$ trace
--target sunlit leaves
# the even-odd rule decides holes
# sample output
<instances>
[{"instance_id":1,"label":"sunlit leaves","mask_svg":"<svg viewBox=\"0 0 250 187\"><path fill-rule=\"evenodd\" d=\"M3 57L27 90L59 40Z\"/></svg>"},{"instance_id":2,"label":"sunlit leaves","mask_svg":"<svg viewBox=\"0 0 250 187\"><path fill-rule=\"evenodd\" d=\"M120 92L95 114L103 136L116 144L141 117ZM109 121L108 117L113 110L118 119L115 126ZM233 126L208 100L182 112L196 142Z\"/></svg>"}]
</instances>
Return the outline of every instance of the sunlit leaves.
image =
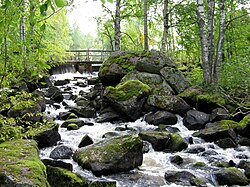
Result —
<instances>
[{"instance_id":1,"label":"sunlit leaves","mask_svg":"<svg viewBox=\"0 0 250 187\"><path fill-rule=\"evenodd\" d=\"M67 3L63 0L55 0L55 3L58 8L61 8L67 5Z\"/></svg>"}]
</instances>

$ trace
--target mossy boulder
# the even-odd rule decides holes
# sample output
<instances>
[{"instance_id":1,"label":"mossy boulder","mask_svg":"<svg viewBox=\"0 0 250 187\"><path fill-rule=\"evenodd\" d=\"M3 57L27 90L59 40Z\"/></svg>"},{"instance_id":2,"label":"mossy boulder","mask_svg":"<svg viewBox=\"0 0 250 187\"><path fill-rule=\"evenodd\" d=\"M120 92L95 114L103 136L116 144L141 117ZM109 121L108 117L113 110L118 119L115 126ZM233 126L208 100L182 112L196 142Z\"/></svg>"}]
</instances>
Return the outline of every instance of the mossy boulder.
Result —
<instances>
[{"instance_id":1,"label":"mossy boulder","mask_svg":"<svg viewBox=\"0 0 250 187\"><path fill-rule=\"evenodd\" d=\"M25 136L30 139L34 139L38 144L38 147L41 148L49 147L55 145L56 145L57 142L61 140L61 137L58 131L58 127L60 126L54 122L48 122L50 121L46 122L34 127L35 128L30 128L29 130L25 132Z\"/></svg>"},{"instance_id":2,"label":"mossy boulder","mask_svg":"<svg viewBox=\"0 0 250 187\"><path fill-rule=\"evenodd\" d=\"M1 155L0 160L0 182L1 186L19 186L40 187L50 187L47 181L46 168L42 162L39 158L37 144L34 140L24 140L20 139L18 140L10 141L0 144L0 151Z\"/></svg>"},{"instance_id":3,"label":"mossy boulder","mask_svg":"<svg viewBox=\"0 0 250 187\"><path fill-rule=\"evenodd\" d=\"M85 147L78 149L74 154L73 159L84 169L91 170L94 174L98 176L102 175L106 175L114 173L123 172L131 170L141 165L143 158L143 153L142 149L143 147L143 143L141 139L137 136L133 135L126 135L124 136L107 139L101 141Z\"/></svg>"},{"instance_id":4,"label":"mossy boulder","mask_svg":"<svg viewBox=\"0 0 250 187\"><path fill-rule=\"evenodd\" d=\"M199 130L199 131L194 133L193 136L199 137L209 142L216 141L220 139L226 138L230 138L235 141L236 139L236 135L233 129L237 127L238 125L238 123L231 120L224 120L216 122L207 124L206 128L204 129Z\"/></svg>"},{"instance_id":5,"label":"mossy boulder","mask_svg":"<svg viewBox=\"0 0 250 187\"><path fill-rule=\"evenodd\" d=\"M113 86L117 85L123 77L125 75L130 71L134 70L135 68L136 61L139 57L137 54L124 52L117 52L115 53L114 53L110 56L103 62L101 67L100 67L98 75L103 85L108 86L110 85Z\"/></svg>"},{"instance_id":6,"label":"mossy boulder","mask_svg":"<svg viewBox=\"0 0 250 187\"><path fill-rule=\"evenodd\" d=\"M76 124L72 123L67 126L67 130L78 130L79 128L80 127Z\"/></svg>"},{"instance_id":7,"label":"mossy boulder","mask_svg":"<svg viewBox=\"0 0 250 187\"><path fill-rule=\"evenodd\" d=\"M183 116L189 109L190 111L190 107L184 100L177 96L173 95L163 95L155 90L154 91L152 94L150 94L147 100L147 105L150 107L154 107L159 109L164 110L178 114L182 115Z\"/></svg>"},{"instance_id":8,"label":"mossy boulder","mask_svg":"<svg viewBox=\"0 0 250 187\"><path fill-rule=\"evenodd\" d=\"M152 89L156 89L160 90L165 93L163 94L170 95L174 94L174 92L167 82L163 79L160 75L151 73L135 71L132 71L130 72L124 76L120 82L122 83L127 81L130 80L138 80L145 84L146 84Z\"/></svg>"},{"instance_id":9,"label":"mossy boulder","mask_svg":"<svg viewBox=\"0 0 250 187\"><path fill-rule=\"evenodd\" d=\"M159 52L161 51L152 50L150 51L145 51L140 54L140 58L141 56L140 60L139 58L136 64L136 68L138 71L151 73L156 74L160 74L160 70L165 66L175 67L175 65L172 60L163 53Z\"/></svg>"},{"instance_id":10,"label":"mossy boulder","mask_svg":"<svg viewBox=\"0 0 250 187\"><path fill-rule=\"evenodd\" d=\"M145 118L146 119L144 120L150 124L157 125L163 124L168 125L173 125L177 123L177 119L176 115L173 114L169 112L165 111L156 111L158 112L148 114Z\"/></svg>"},{"instance_id":11,"label":"mossy boulder","mask_svg":"<svg viewBox=\"0 0 250 187\"><path fill-rule=\"evenodd\" d=\"M78 125L76 126L80 127L84 126L85 123L82 119L76 118L72 119L68 119L63 122L61 126L62 127L66 128L69 126L67 125L73 124Z\"/></svg>"},{"instance_id":12,"label":"mossy boulder","mask_svg":"<svg viewBox=\"0 0 250 187\"><path fill-rule=\"evenodd\" d=\"M168 148L168 147L170 140L170 133L168 132L151 131L146 131L148 132L140 132L139 135L140 136L142 140L148 141L152 146L155 151L162 151Z\"/></svg>"},{"instance_id":13,"label":"mossy boulder","mask_svg":"<svg viewBox=\"0 0 250 187\"><path fill-rule=\"evenodd\" d=\"M175 68L167 67L163 67L160 72L161 74L164 78L169 84L176 93L178 94L182 92L186 89L191 86L189 82L188 82L180 71Z\"/></svg>"},{"instance_id":14,"label":"mossy boulder","mask_svg":"<svg viewBox=\"0 0 250 187\"><path fill-rule=\"evenodd\" d=\"M239 124L235 129L236 132L242 136L249 138L250 138L250 114L246 116L239 122Z\"/></svg>"},{"instance_id":15,"label":"mossy boulder","mask_svg":"<svg viewBox=\"0 0 250 187\"><path fill-rule=\"evenodd\" d=\"M88 181L81 176L70 171L69 170L57 167L47 166L48 181L49 181L51 187L88 187Z\"/></svg>"},{"instance_id":16,"label":"mossy boulder","mask_svg":"<svg viewBox=\"0 0 250 187\"><path fill-rule=\"evenodd\" d=\"M122 116L124 116L124 118L128 118L130 120L135 120L139 118L141 114L143 105L144 104L151 89L148 85L145 84L138 80L130 80L119 84L115 87L110 86L105 88L104 96L109 102L110 106L111 106Z\"/></svg>"},{"instance_id":17,"label":"mossy boulder","mask_svg":"<svg viewBox=\"0 0 250 187\"><path fill-rule=\"evenodd\" d=\"M225 168L215 173L214 174L217 181L219 185L248 185L249 183L248 179L247 178L239 169L232 167L228 168Z\"/></svg>"},{"instance_id":18,"label":"mossy boulder","mask_svg":"<svg viewBox=\"0 0 250 187\"><path fill-rule=\"evenodd\" d=\"M188 143L186 142L184 138L183 138L177 133L171 133L170 138L170 140L169 149L173 152L181 151L187 148L188 147Z\"/></svg>"}]
</instances>

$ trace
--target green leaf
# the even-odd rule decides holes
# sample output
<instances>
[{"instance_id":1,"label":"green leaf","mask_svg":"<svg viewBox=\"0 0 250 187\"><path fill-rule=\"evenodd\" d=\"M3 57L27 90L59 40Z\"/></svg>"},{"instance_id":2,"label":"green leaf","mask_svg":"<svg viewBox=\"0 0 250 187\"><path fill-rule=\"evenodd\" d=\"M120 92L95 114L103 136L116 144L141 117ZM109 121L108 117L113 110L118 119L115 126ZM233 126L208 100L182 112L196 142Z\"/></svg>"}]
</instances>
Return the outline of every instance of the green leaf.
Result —
<instances>
[{"instance_id":1,"label":"green leaf","mask_svg":"<svg viewBox=\"0 0 250 187\"><path fill-rule=\"evenodd\" d=\"M48 4L46 2L44 5L43 3L40 7L40 11L41 15L46 16L46 12L48 8Z\"/></svg>"},{"instance_id":2,"label":"green leaf","mask_svg":"<svg viewBox=\"0 0 250 187\"><path fill-rule=\"evenodd\" d=\"M67 3L63 0L55 0L55 3L58 8L61 8L67 5Z\"/></svg>"},{"instance_id":3,"label":"green leaf","mask_svg":"<svg viewBox=\"0 0 250 187\"><path fill-rule=\"evenodd\" d=\"M4 21L0 21L0 28L3 28L4 26Z\"/></svg>"},{"instance_id":4,"label":"green leaf","mask_svg":"<svg viewBox=\"0 0 250 187\"><path fill-rule=\"evenodd\" d=\"M108 2L113 3L113 0L107 0Z\"/></svg>"},{"instance_id":5,"label":"green leaf","mask_svg":"<svg viewBox=\"0 0 250 187\"><path fill-rule=\"evenodd\" d=\"M46 28L46 24L44 23L40 28L41 31L44 31Z\"/></svg>"}]
</instances>

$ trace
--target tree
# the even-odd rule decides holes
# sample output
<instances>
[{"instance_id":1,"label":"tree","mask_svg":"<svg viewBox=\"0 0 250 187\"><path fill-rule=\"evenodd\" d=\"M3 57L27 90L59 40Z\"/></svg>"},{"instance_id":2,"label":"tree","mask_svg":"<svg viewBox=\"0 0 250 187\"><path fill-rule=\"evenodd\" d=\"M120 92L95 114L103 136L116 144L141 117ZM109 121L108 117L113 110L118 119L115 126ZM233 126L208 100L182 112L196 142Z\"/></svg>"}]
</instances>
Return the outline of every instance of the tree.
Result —
<instances>
[{"instance_id":1,"label":"tree","mask_svg":"<svg viewBox=\"0 0 250 187\"><path fill-rule=\"evenodd\" d=\"M144 18L144 50L148 51L149 50L148 37L148 18L147 14L148 14L147 8L148 4L147 6L147 0L143 0L143 10L144 14L143 12Z\"/></svg>"},{"instance_id":2,"label":"tree","mask_svg":"<svg viewBox=\"0 0 250 187\"><path fill-rule=\"evenodd\" d=\"M121 19L120 11L121 7L121 0L116 0L116 4L115 17L114 25L115 31L114 39L115 43L115 51L119 51L120 49L121 31L120 27Z\"/></svg>"},{"instance_id":3,"label":"tree","mask_svg":"<svg viewBox=\"0 0 250 187\"><path fill-rule=\"evenodd\" d=\"M220 14L219 23L219 35L216 46L214 37L215 31L214 25L215 17L215 0L207 0L207 11L205 11L205 5L203 0L197 0L197 12L199 29L199 33L202 52L203 79L204 83L210 84L214 84L218 82L219 78L221 60L222 60L223 47L225 34L226 11L225 10L225 0L221 0L218 2L219 6L219 16Z\"/></svg>"}]
</instances>

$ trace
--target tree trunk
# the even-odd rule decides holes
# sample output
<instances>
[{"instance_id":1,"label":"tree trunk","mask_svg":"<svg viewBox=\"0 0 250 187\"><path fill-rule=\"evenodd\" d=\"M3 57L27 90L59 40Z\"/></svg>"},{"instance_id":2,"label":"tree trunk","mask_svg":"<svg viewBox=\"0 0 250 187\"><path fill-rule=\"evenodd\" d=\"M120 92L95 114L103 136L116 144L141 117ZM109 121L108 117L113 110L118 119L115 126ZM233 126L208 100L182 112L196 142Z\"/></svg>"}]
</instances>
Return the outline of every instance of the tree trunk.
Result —
<instances>
[{"instance_id":1,"label":"tree trunk","mask_svg":"<svg viewBox=\"0 0 250 187\"><path fill-rule=\"evenodd\" d=\"M26 18L24 14L21 17L20 22L20 38L22 45L22 49L21 49L23 60L24 73L28 72L27 71L26 56L26 28L25 24L26 22ZM21 11L24 13L25 13L26 1L27 0L23 0L21 6Z\"/></svg>"},{"instance_id":2,"label":"tree trunk","mask_svg":"<svg viewBox=\"0 0 250 187\"><path fill-rule=\"evenodd\" d=\"M208 42L206 32L206 22L205 15L204 4L203 0L197 0L197 12L199 29L199 33L201 45L202 53L202 59L203 75L203 79L204 83L211 83L211 77L210 79L211 71L211 70L209 66L209 59Z\"/></svg>"},{"instance_id":3,"label":"tree trunk","mask_svg":"<svg viewBox=\"0 0 250 187\"><path fill-rule=\"evenodd\" d=\"M120 24L121 20L120 13L121 4L121 0L116 0L116 6L115 21L115 38L114 36L115 44L115 51L119 51L120 49L120 39L121 35Z\"/></svg>"},{"instance_id":4,"label":"tree trunk","mask_svg":"<svg viewBox=\"0 0 250 187\"><path fill-rule=\"evenodd\" d=\"M225 4L225 0L220 0L220 24L219 37L217 46L217 50L215 63L214 68L214 74L213 79L215 83L219 81L220 66L221 64L223 53L223 49L225 34L225 29L226 17Z\"/></svg>"},{"instance_id":5,"label":"tree trunk","mask_svg":"<svg viewBox=\"0 0 250 187\"><path fill-rule=\"evenodd\" d=\"M32 52L33 52L35 48L34 43L34 42L33 39L34 41L35 28L34 29L35 25L35 19L34 21L35 13L35 7L34 2L33 0L29 0L30 12L30 44Z\"/></svg>"},{"instance_id":6,"label":"tree trunk","mask_svg":"<svg viewBox=\"0 0 250 187\"><path fill-rule=\"evenodd\" d=\"M167 37L169 28L169 14L168 10L169 4L169 0L164 0L163 19L164 17L163 24L163 34L161 46L161 52L166 52Z\"/></svg>"},{"instance_id":7,"label":"tree trunk","mask_svg":"<svg viewBox=\"0 0 250 187\"><path fill-rule=\"evenodd\" d=\"M143 6L144 16L144 50L148 51L149 50L148 37L148 26L147 11L147 0L144 0Z\"/></svg>"}]
</instances>

